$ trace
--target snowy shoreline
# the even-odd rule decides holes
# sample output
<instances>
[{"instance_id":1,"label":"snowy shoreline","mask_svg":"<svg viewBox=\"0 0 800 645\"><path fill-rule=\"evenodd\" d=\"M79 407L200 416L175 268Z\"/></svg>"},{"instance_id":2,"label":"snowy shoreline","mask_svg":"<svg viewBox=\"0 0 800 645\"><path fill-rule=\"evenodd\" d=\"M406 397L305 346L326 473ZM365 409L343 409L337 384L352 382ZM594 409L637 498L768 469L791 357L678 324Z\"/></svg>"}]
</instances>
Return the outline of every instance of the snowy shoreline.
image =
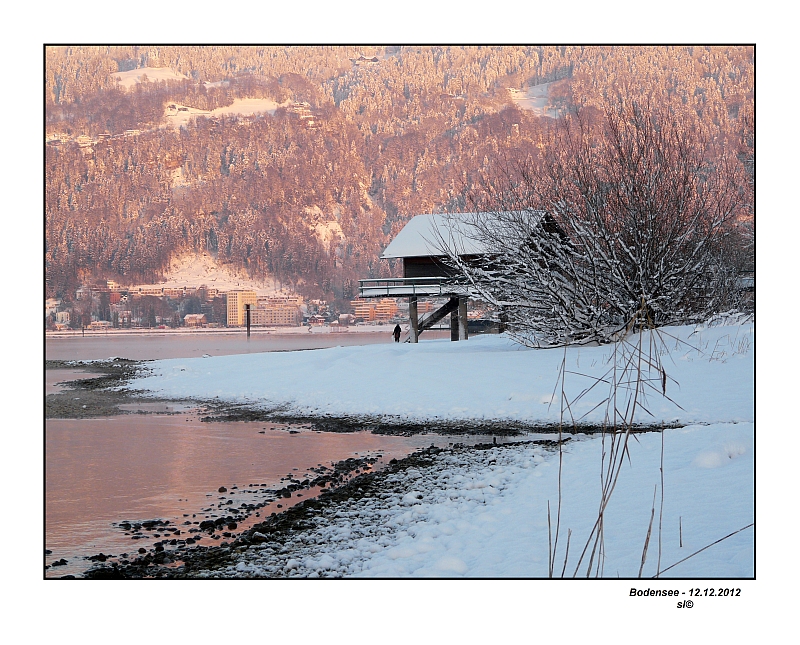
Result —
<instances>
[{"instance_id":1,"label":"snowy shoreline","mask_svg":"<svg viewBox=\"0 0 800 645\"><path fill-rule=\"evenodd\" d=\"M357 480L349 487L359 492L310 516L303 531L290 531L277 542L252 540L245 550L233 550L229 566L195 572L196 577L467 577L548 578L547 502L556 503L557 449L552 445L531 444L434 451L404 470L384 476L376 488L359 490ZM661 551L661 571L709 543L752 522L752 508L746 496L732 500L728 487L752 489L752 423L736 427L727 424L711 427L693 427L666 431L665 476L667 480ZM653 483L657 481L661 433L646 433L632 447L631 470L623 475L624 484L607 512L603 576L637 578L651 508ZM586 539L600 500L590 492L598 460L599 439L578 435L564 445L562 528L573 531L573 547L564 568L565 576L585 577L588 558L578 567L581 541ZM670 570L666 577L749 577L753 575L752 528ZM658 566L655 537L641 576L654 577ZM693 499L700 486L708 493L702 501ZM557 555L561 565L565 554L563 544ZM724 519L716 509L721 505L727 509Z\"/></svg>"},{"instance_id":2,"label":"snowy shoreline","mask_svg":"<svg viewBox=\"0 0 800 645\"><path fill-rule=\"evenodd\" d=\"M493 446L477 449L453 447L417 456L397 471L373 475L381 484L368 486L367 474L334 491L330 504L305 503L313 512L276 539L250 532L230 544L192 552L207 565L184 571L189 577L548 577L548 511L562 498L561 535L555 558L567 576L587 576L580 554L598 514L601 464L609 436L574 434L560 456L546 445ZM754 576L754 323L661 328L657 351L666 371L657 379L659 392L642 399L645 407L634 419L637 424L673 426L661 431L638 434L628 443L629 456L604 517L603 564L588 575L632 578L638 574L650 517L658 518L642 575L650 577L690 555L689 559L668 571L666 578L750 578ZM323 419L335 416L425 422L553 424L560 420L559 370L567 374L562 393L571 413L583 423L603 423L608 390L590 386L604 383L614 364L613 348L607 346L546 350L525 349L503 337L485 336L458 343L435 340L412 345L341 346L313 352L290 352L156 361L127 387L162 397L213 399L266 412L279 406L282 413ZM657 490L663 491L663 506L655 503ZM573 537L568 558L565 532Z\"/></svg>"},{"instance_id":3,"label":"snowy shoreline","mask_svg":"<svg viewBox=\"0 0 800 645\"><path fill-rule=\"evenodd\" d=\"M214 547L196 546L176 552L177 565L160 566L150 556L112 572L123 577L232 578L332 578L355 577L392 578L548 578L548 502L555 510L558 497L558 450L556 441L531 441L515 444L423 449L379 472L362 474L344 485L303 502ZM641 576L647 578L671 566L662 578L750 578L754 576L753 481L753 424L720 424L665 430L663 535L654 536ZM661 432L642 433L631 446L631 468L623 473L620 489L607 511L601 577L637 578L651 510L652 487L659 479ZM579 557L597 511L598 499L594 485L601 440L583 435L566 436L563 449L561 540L555 577L587 577L587 560ZM745 529L697 555L692 554L725 535ZM112 573L107 567L98 567L89 577ZM571 534L572 550L565 551L565 532Z\"/></svg>"},{"instance_id":4,"label":"snowy shoreline","mask_svg":"<svg viewBox=\"0 0 800 645\"><path fill-rule=\"evenodd\" d=\"M522 347L503 335L486 335L455 343L448 340L429 340L414 344L395 343L333 347L311 352L281 352L154 361L129 387L154 396L178 399L213 400L299 418L348 418L390 423L520 423L531 426L579 425L604 425L608 415L609 373L613 370L614 346L539 350ZM673 426L693 423L752 422L754 418L754 324L674 327L657 330L662 342L658 352L665 369L664 395L651 393L634 419L636 424ZM559 376L562 366L567 373L564 384L564 407L570 406L562 418ZM646 332L643 341L650 342L652 332Z\"/></svg>"}]
</instances>

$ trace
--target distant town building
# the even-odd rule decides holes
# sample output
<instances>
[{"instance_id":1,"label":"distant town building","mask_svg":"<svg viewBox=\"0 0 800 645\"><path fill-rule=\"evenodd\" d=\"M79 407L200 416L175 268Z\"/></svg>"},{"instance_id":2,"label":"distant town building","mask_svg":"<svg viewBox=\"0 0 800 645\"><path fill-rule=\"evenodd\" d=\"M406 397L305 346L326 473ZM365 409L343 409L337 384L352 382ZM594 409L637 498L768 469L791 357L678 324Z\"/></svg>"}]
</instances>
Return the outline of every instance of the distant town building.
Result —
<instances>
[{"instance_id":1,"label":"distant town building","mask_svg":"<svg viewBox=\"0 0 800 645\"><path fill-rule=\"evenodd\" d=\"M142 296L148 296L146 295L161 297L165 295L163 287L140 287L135 288L135 295Z\"/></svg>"},{"instance_id":2,"label":"distant town building","mask_svg":"<svg viewBox=\"0 0 800 645\"><path fill-rule=\"evenodd\" d=\"M227 326L242 326L246 324L245 305L250 305L253 311L258 300L256 291L246 290L238 290L234 291L229 291L227 295ZM251 313L251 324L253 324L252 315Z\"/></svg>"},{"instance_id":3,"label":"distant town building","mask_svg":"<svg viewBox=\"0 0 800 645\"><path fill-rule=\"evenodd\" d=\"M377 302L375 309L376 309L375 318L380 321L389 321L397 316L398 309L396 301L393 299L388 298L386 299L382 299Z\"/></svg>"},{"instance_id":4,"label":"distant town building","mask_svg":"<svg viewBox=\"0 0 800 645\"><path fill-rule=\"evenodd\" d=\"M277 305L264 308L258 307L251 311L251 324L255 326L298 326L300 319L300 312L298 308L284 305Z\"/></svg>"},{"instance_id":5,"label":"distant town building","mask_svg":"<svg viewBox=\"0 0 800 645\"><path fill-rule=\"evenodd\" d=\"M360 318L366 321L388 321L394 319L398 313L398 308L396 300L391 298L385 298L377 301L373 300L359 299L351 301L355 318Z\"/></svg>"},{"instance_id":6,"label":"distant town building","mask_svg":"<svg viewBox=\"0 0 800 645\"><path fill-rule=\"evenodd\" d=\"M375 309L374 303L363 299L357 299L350 302L353 308L353 312L356 319L361 319L365 321L372 321L375 317L374 313Z\"/></svg>"},{"instance_id":7,"label":"distant town building","mask_svg":"<svg viewBox=\"0 0 800 645\"><path fill-rule=\"evenodd\" d=\"M55 313L60 305L61 305L61 301L57 299L53 298L48 298L45 302L45 316Z\"/></svg>"},{"instance_id":8,"label":"distant town building","mask_svg":"<svg viewBox=\"0 0 800 645\"><path fill-rule=\"evenodd\" d=\"M259 297L256 310L259 322L254 324L260 324L274 326L295 326L301 323L302 317L300 309L304 302L301 296L293 295L275 295L269 296Z\"/></svg>"},{"instance_id":9,"label":"distant town building","mask_svg":"<svg viewBox=\"0 0 800 645\"><path fill-rule=\"evenodd\" d=\"M193 294L196 292L196 289L192 287L164 287L163 290L163 295L169 297L169 298L180 299Z\"/></svg>"},{"instance_id":10,"label":"distant town building","mask_svg":"<svg viewBox=\"0 0 800 645\"><path fill-rule=\"evenodd\" d=\"M261 308L265 308L277 306L299 307L304 303L302 296L282 295L275 295L271 296L258 296L257 306Z\"/></svg>"},{"instance_id":11,"label":"distant town building","mask_svg":"<svg viewBox=\"0 0 800 645\"><path fill-rule=\"evenodd\" d=\"M184 322L185 326L190 327L204 327L208 322L206 316L203 314L186 314L184 317Z\"/></svg>"}]
</instances>

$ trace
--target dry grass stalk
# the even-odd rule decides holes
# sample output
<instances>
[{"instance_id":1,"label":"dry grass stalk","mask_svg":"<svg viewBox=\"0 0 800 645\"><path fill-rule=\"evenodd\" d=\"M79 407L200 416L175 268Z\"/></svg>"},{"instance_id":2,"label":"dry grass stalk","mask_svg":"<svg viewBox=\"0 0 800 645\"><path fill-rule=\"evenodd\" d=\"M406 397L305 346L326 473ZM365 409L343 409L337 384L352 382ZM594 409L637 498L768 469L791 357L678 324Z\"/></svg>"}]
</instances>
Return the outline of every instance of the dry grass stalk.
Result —
<instances>
[{"instance_id":1,"label":"dry grass stalk","mask_svg":"<svg viewBox=\"0 0 800 645\"><path fill-rule=\"evenodd\" d=\"M648 548L651 535L655 511L655 503L657 491L657 485L654 489L653 503L651 509L651 515L645 540L642 553L640 568L638 573L638 577L641 578L647 555Z\"/></svg>"},{"instance_id":2,"label":"dry grass stalk","mask_svg":"<svg viewBox=\"0 0 800 645\"><path fill-rule=\"evenodd\" d=\"M615 339L609 368L603 375L596 377L567 370L566 347L553 395L560 389L558 508L555 534L550 534L549 549L549 576L554 576L561 520L563 455L561 444L564 422L569 422L575 431L579 422L604 404L606 408L601 441L600 500L596 518L577 560L572 576L576 577L586 562L584 576L602 576L605 556L604 541L605 512L618 482L625 459L630 463L629 439L636 438L633 433L637 416L642 412L653 417L648 408L648 396L653 395L665 399L681 409L683 408L666 393L669 383L679 384L667 374L660 356L670 354L666 343L674 341L676 351L682 345L710 360L718 360L719 342L710 356L701 344L693 344L655 327L644 302L626 328L626 332ZM661 496L659 510L657 576L668 569L661 570L664 499L664 429L662 425L660 465ZM610 389L604 399L577 419L573 413L581 399L596 388L605 385ZM590 378L592 383L571 400L566 397L565 380L568 374ZM639 574L642 573L654 521L655 496ZM562 577L566 571L569 549L569 537L563 558ZM679 539L682 548L682 517L679 522ZM548 527L550 531L550 507L548 501Z\"/></svg>"},{"instance_id":3,"label":"dry grass stalk","mask_svg":"<svg viewBox=\"0 0 800 645\"><path fill-rule=\"evenodd\" d=\"M627 327L627 334L615 340L609 369L601 377L592 377L592 383L572 400L567 399L565 384L566 374L587 375L567 370L566 359L566 347L555 389L561 390L559 437L558 513L555 533L549 544L549 575L553 577L557 555L562 499L562 482L563 454L561 448L561 436L565 420L571 423L574 429L581 420L602 405L607 406L601 442L602 447L600 477L601 497L596 519L577 561L572 577L576 576L586 562L585 576L602 576L605 557L604 538L604 525L605 513L620 476L622 466L626 459L630 462L629 443L638 411L648 413L647 398L650 393L672 400L666 393L668 382L676 382L669 378L659 356L666 347L661 334L655 330L647 307L643 304ZM600 403L577 419L573 413L576 404L591 391L603 385L609 386L609 393ZM663 437L662 433L661 481L662 491L659 519L659 560L660 564L663 520ZM562 570L566 569L568 555L565 551ZM631 334L635 334L635 340L631 342Z\"/></svg>"},{"instance_id":4,"label":"dry grass stalk","mask_svg":"<svg viewBox=\"0 0 800 645\"><path fill-rule=\"evenodd\" d=\"M709 544L691 554L666 568L657 572L653 578L657 578L663 573L684 562L711 547L749 528L754 526L754 522L753 522Z\"/></svg>"},{"instance_id":5,"label":"dry grass stalk","mask_svg":"<svg viewBox=\"0 0 800 645\"><path fill-rule=\"evenodd\" d=\"M660 469L661 487L661 496L659 517L658 540L658 550L657 571L659 571L661 566L662 546L662 530L663 520L664 498L664 429L662 425L661 434Z\"/></svg>"}]
</instances>

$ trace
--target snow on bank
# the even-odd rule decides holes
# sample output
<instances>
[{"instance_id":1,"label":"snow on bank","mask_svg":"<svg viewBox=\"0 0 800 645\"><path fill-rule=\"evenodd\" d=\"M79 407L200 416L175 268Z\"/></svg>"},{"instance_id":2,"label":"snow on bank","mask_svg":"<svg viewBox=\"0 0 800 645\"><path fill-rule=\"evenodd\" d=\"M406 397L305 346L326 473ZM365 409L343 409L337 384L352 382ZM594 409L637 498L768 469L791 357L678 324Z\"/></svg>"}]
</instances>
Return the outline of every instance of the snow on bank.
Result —
<instances>
[{"instance_id":1,"label":"snow on bank","mask_svg":"<svg viewBox=\"0 0 800 645\"><path fill-rule=\"evenodd\" d=\"M288 535L285 542L251 545L228 569L200 574L216 577L286 576L317 577L548 577L548 500L555 516L557 498L558 455L553 447L519 446L439 454L431 466L416 467L390 475L378 495L349 500L312 518L313 528ZM642 575L650 578L657 573L660 525L661 571L754 521L753 423L694 426L664 431L664 504L662 517L657 497L653 530ZM605 516L603 576L637 577L652 510L654 487L660 484L661 434L656 432L639 435L630 445L630 463L625 466ZM562 479L563 498L556 575L573 576L598 511L601 438L579 436L565 446ZM751 527L709 548L666 572L663 577L752 577L754 573L754 531ZM568 530L572 530L567 565L563 563ZM589 558L580 566L579 577L585 576Z\"/></svg>"},{"instance_id":2,"label":"snow on bank","mask_svg":"<svg viewBox=\"0 0 800 645\"><path fill-rule=\"evenodd\" d=\"M135 293L137 289L164 288L197 288L203 286L224 291L249 289L257 291L259 295L294 295L279 286L275 280L252 280L244 270L237 271L232 265L217 264L214 255L204 252L191 252L171 258L170 266L160 283L131 285L127 287Z\"/></svg>"},{"instance_id":3,"label":"snow on bank","mask_svg":"<svg viewBox=\"0 0 800 645\"><path fill-rule=\"evenodd\" d=\"M279 404L300 415L368 415L400 420L514 420L533 424L559 421L558 376L563 360L568 371L565 390L574 412L588 422L603 422L608 387L594 387L576 402L578 396L613 366L613 347L536 350L522 348L503 336L484 336L457 343L446 341L342 347L321 350L155 361L150 374L134 380L130 387L169 397L215 398L269 408ZM558 455L544 445L444 451L432 463L391 474L375 496L354 495L348 502L329 506L311 519L313 526L285 536L285 542L251 545L228 569L200 574L217 577L287 576L448 577L547 577L548 558L547 506L555 511L558 498ZM754 522L754 328L753 324L666 328L659 331L664 341L658 352L668 375L665 391L672 401L653 393L644 402L651 414L638 414L638 423L675 423L687 426L664 431L664 504L662 516L658 493L644 576L656 574L660 537L661 570ZM636 434L605 516L603 576L637 577L656 490L660 491L661 432ZM578 435L565 446L562 479L561 534L556 562L563 567L568 530L572 532L565 574L571 577L598 513L603 437ZM754 530L751 526L668 571L667 577L752 577L754 573ZM578 572L586 576L586 559Z\"/></svg>"},{"instance_id":4,"label":"snow on bank","mask_svg":"<svg viewBox=\"0 0 800 645\"><path fill-rule=\"evenodd\" d=\"M144 75L150 81L187 80L187 76L167 67L158 68L154 67L144 67L117 73L113 75L118 79L121 86L129 89L138 83L142 82Z\"/></svg>"},{"instance_id":5,"label":"snow on bank","mask_svg":"<svg viewBox=\"0 0 800 645\"><path fill-rule=\"evenodd\" d=\"M263 113L274 114L278 107L285 106L288 102L280 104L271 99L261 98L237 98L231 105L220 107L210 111L180 104L172 104L176 107L173 109L168 106L165 112L166 121L171 126L177 128L187 125L194 118L203 117L210 118L233 115L238 116L252 116Z\"/></svg>"},{"instance_id":6,"label":"snow on bank","mask_svg":"<svg viewBox=\"0 0 800 645\"><path fill-rule=\"evenodd\" d=\"M607 346L548 350L526 349L501 336L486 335L455 343L447 340L422 341L415 345L389 342L384 345L337 347L320 350L154 361L151 374L134 380L130 387L166 397L214 398L268 408L283 406L289 413L298 415L367 416L419 422L430 420L504 420L531 423L557 423L560 411L558 376L562 360L567 360L566 396L576 417L587 423L603 423L608 385L597 385L576 402L578 395L611 369L614 348ZM658 330L665 342L660 352L667 375L666 394L672 401L651 394L645 402L650 414L640 410L635 421L645 424L673 424L754 421L754 324L707 327L684 326Z\"/></svg>"}]
</instances>

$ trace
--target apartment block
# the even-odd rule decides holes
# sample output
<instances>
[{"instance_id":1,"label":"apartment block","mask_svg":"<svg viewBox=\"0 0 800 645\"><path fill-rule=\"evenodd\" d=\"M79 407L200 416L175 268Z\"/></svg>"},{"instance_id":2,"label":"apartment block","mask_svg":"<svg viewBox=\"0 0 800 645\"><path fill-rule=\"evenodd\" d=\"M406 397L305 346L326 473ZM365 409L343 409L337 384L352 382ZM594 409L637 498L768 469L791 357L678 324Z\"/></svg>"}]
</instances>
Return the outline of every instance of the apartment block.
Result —
<instances>
[{"instance_id":1,"label":"apartment block","mask_svg":"<svg viewBox=\"0 0 800 645\"><path fill-rule=\"evenodd\" d=\"M227 295L227 326L242 326L246 324L245 305L249 304L251 307L251 312L255 309L258 300L256 291L244 290L239 290L235 291L229 291ZM253 324L253 317L251 313L251 324Z\"/></svg>"},{"instance_id":2,"label":"apartment block","mask_svg":"<svg viewBox=\"0 0 800 645\"><path fill-rule=\"evenodd\" d=\"M386 298L388 299L382 299L377 302L375 306L375 319L381 321L388 321L396 317L398 310L397 304L395 300Z\"/></svg>"},{"instance_id":3,"label":"apartment block","mask_svg":"<svg viewBox=\"0 0 800 645\"><path fill-rule=\"evenodd\" d=\"M398 309L396 300L391 298L385 298L378 300L357 299L350 302L356 318L360 318L366 321L387 321L397 317Z\"/></svg>"},{"instance_id":4,"label":"apartment block","mask_svg":"<svg viewBox=\"0 0 800 645\"><path fill-rule=\"evenodd\" d=\"M299 324L300 315L298 307L279 305L274 305L266 308L258 307L251 311L251 325L278 326L295 326Z\"/></svg>"}]
</instances>

